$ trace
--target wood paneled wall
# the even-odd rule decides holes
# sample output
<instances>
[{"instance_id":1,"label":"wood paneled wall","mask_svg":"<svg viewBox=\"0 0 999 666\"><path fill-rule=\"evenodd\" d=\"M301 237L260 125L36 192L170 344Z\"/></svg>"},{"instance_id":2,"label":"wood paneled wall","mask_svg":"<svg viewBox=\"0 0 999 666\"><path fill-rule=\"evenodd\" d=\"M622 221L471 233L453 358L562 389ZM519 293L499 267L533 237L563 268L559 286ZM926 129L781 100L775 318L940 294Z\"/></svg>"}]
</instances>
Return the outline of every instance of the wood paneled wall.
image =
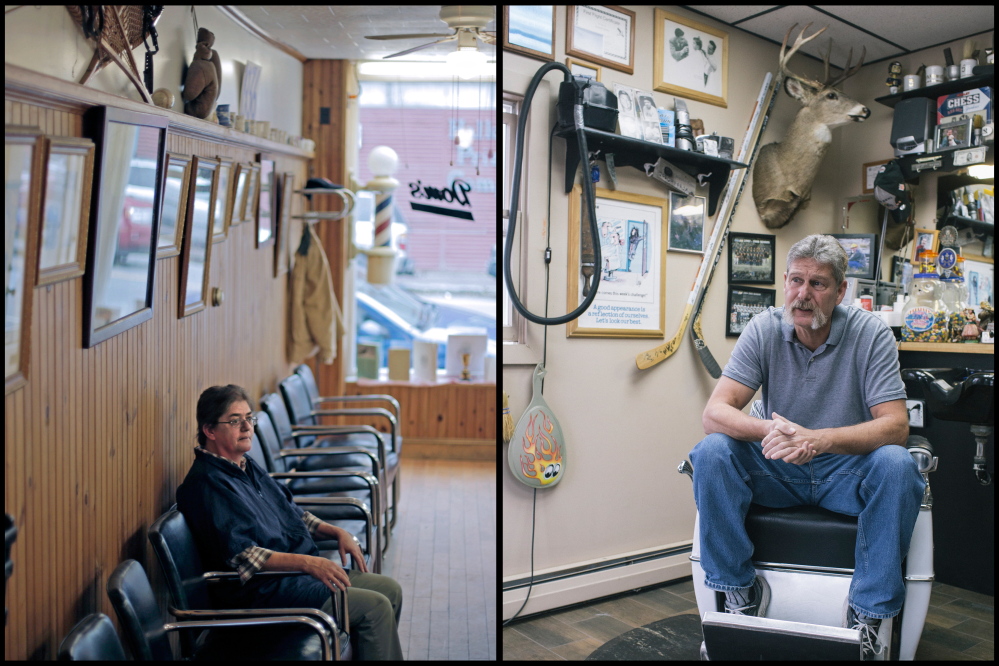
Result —
<instances>
[{"instance_id":1,"label":"wood paneled wall","mask_svg":"<svg viewBox=\"0 0 999 666\"><path fill-rule=\"evenodd\" d=\"M174 500L174 492L193 462L196 399L211 384L236 383L246 387L254 398L277 388L276 382L293 369L286 358L287 275L273 278L273 246L255 249L253 224L232 226L227 239L212 246L210 285L224 290L224 303L178 320L179 286L179 256L156 261L154 318L90 349L82 348L83 277L34 289L27 386L5 397L5 510L13 515L20 532L12 556L15 568L6 593L10 616L5 632L5 659L54 658L62 637L87 613L101 611L117 619L106 596L106 578L121 561L130 557L142 562L159 590L165 589L145 535L148 527ZM5 124L38 126L49 135L81 136L81 113L5 100ZM221 155L245 162L254 161L256 149L169 134L167 150L173 152L211 156ZM298 183L305 183L306 159L272 152L279 172L294 172Z\"/></svg>"}]
</instances>

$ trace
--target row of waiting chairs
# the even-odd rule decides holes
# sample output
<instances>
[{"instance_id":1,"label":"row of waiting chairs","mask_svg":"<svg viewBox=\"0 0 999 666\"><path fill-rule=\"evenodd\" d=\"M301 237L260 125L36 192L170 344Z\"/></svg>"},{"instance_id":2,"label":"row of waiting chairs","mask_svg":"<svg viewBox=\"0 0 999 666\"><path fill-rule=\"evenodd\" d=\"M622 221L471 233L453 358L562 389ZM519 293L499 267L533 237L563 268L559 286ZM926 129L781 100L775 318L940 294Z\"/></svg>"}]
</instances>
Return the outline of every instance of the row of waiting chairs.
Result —
<instances>
[{"instance_id":1,"label":"row of waiting chairs","mask_svg":"<svg viewBox=\"0 0 999 666\"><path fill-rule=\"evenodd\" d=\"M324 520L340 526L358 538L369 570L379 572L398 514L400 481L399 458L402 443L399 402L389 395L322 397L310 368L304 364L278 384L282 395L268 394L262 398L250 456L292 492L295 502ZM169 632L180 631L180 656L185 659L351 659L353 651L350 641L346 594L341 591L334 595L334 618L314 608L211 610L208 585L238 584L236 572L205 572L193 538L181 513L173 506L150 527L149 537L166 578L170 596L169 611L178 621L165 623L143 567L132 559L120 564L108 580L108 593L133 655L142 660L175 658L168 637ZM126 656L109 617L99 613L90 615L76 625L60 646L59 658L73 660L122 660ZM369 425L325 426L319 422L322 416L365 416L386 420L387 434ZM324 404L382 400L389 408L353 408L323 409ZM338 556L336 541L318 542L322 556ZM307 575L296 572L261 572L256 575Z\"/></svg>"}]
</instances>

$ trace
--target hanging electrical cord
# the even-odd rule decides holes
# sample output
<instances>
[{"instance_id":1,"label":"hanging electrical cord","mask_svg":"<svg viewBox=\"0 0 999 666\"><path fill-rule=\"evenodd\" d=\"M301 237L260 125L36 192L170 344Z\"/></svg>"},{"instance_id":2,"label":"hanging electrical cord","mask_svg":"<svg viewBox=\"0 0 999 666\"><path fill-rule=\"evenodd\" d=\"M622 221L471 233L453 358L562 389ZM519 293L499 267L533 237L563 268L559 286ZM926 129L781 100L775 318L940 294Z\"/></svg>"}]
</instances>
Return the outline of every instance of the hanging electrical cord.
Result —
<instances>
[{"instance_id":1,"label":"hanging electrical cord","mask_svg":"<svg viewBox=\"0 0 999 666\"><path fill-rule=\"evenodd\" d=\"M543 65L533 77L527 89L518 123L518 127L508 229L505 245L504 279L506 288L512 303L519 313L530 321L547 326L564 324L577 318L589 308L597 293L601 272L601 250L598 242L594 242L595 273L592 285L583 302L575 310L560 317L542 317L530 312L520 300L513 285L510 262L515 234L526 124L530 104L537 88L546 73L553 69L558 69L564 73L563 87L567 83L574 87L573 112L571 119L560 117L558 127L561 131L574 128L583 172L583 187L586 210L589 216L591 238L595 240L600 237L596 218L593 185L588 169L588 153L584 128L583 106L584 92L589 85L589 79L575 79L568 68L555 62ZM546 265L551 259L550 243L545 252Z\"/></svg>"}]
</instances>

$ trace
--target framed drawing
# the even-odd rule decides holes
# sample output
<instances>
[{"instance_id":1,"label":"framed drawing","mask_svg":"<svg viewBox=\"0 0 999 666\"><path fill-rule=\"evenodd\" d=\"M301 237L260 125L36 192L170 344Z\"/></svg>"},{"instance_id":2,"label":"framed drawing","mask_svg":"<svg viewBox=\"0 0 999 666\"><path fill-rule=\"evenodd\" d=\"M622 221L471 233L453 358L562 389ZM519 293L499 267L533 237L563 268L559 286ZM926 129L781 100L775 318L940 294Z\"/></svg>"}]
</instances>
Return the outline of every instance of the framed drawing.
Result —
<instances>
[{"instance_id":1,"label":"framed drawing","mask_svg":"<svg viewBox=\"0 0 999 666\"><path fill-rule=\"evenodd\" d=\"M669 235L669 251L703 253L705 240L705 197L693 195L687 195L677 192L670 192Z\"/></svg>"},{"instance_id":2,"label":"framed drawing","mask_svg":"<svg viewBox=\"0 0 999 666\"><path fill-rule=\"evenodd\" d=\"M729 286L728 291L726 314L726 337L738 337L749 322L752 317L775 304L776 290L737 286Z\"/></svg>"},{"instance_id":3,"label":"framed drawing","mask_svg":"<svg viewBox=\"0 0 999 666\"><path fill-rule=\"evenodd\" d=\"M189 189L181 255L179 311L179 319L206 308L208 288L210 253L213 233L212 212L217 190L219 160L195 156L192 163L192 180Z\"/></svg>"},{"instance_id":4,"label":"framed drawing","mask_svg":"<svg viewBox=\"0 0 999 666\"><path fill-rule=\"evenodd\" d=\"M572 58L566 57L566 65L570 70L573 76L587 77L599 82L601 79L602 68L596 65Z\"/></svg>"},{"instance_id":5,"label":"framed drawing","mask_svg":"<svg viewBox=\"0 0 999 666\"><path fill-rule=\"evenodd\" d=\"M168 120L161 116L106 107L94 107L84 115L84 132L94 140L96 151L84 291L84 347L89 348L152 318L156 248L162 208Z\"/></svg>"},{"instance_id":6,"label":"framed drawing","mask_svg":"<svg viewBox=\"0 0 999 666\"><path fill-rule=\"evenodd\" d=\"M274 276L277 277L288 272L290 264L288 249L288 238L290 234L292 201L294 196L294 174L286 171L280 179L280 194L277 204L279 208L276 218L276 252L274 268Z\"/></svg>"},{"instance_id":7,"label":"framed drawing","mask_svg":"<svg viewBox=\"0 0 999 666\"><path fill-rule=\"evenodd\" d=\"M69 137L47 137L46 142L46 172L42 203L38 259L37 285L51 284L83 275L86 261L87 233L89 224L91 184L93 176L94 146L92 140Z\"/></svg>"},{"instance_id":8,"label":"framed drawing","mask_svg":"<svg viewBox=\"0 0 999 666\"><path fill-rule=\"evenodd\" d=\"M555 31L554 6L536 6L504 5L504 16L502 42L503 49L534 58L550 61L554 61L554 37Z\"/></svg>"},{"instance_id":9,"label":"framed drawing","mask_svg":"<svg viewBox=\"0 0 999 666\"><path fill-rule=\"evenodd\" d=\"M878 250L877 240L878 234L829 234L836 238L847 254L848 260L847 271L845 277L850 278L856 278L874 280L877 276L879 267L877 254Z\"/></svg>"},{"instance_id":10,"label":"framed drawing","mask_svg":"<svg viewBox=\"0 0 999 666\"><path fill-rule=\"evenodd\" d=\"M219 163L216 194L213 212L213 232L212 239L213 243L223 240L227 237L230 217L230 205L231 198L230 193L232 182L232 159L218 156Z\"/></svg>"},{"instance_id":11,"label":"framed drawing","mask_svg":"<svg viewBox=\"0 0 999 666\"><path fill-rule=\"evenodd\" d=\"M567 6L566 55L576 57L634 75L635 12L618 6L577 6Z\"/></svg>"},{"instance_id":12,"label":"framed drawing","mask_svg":"<svg viewBox=\"0 0 999 666\"><path fill-rule=\"evenodd\" d=\"M919 263L919 255L924 251L937 251L938 247L938 237L939 231L934 229L923 229L915 228L914 233L913 254L912 252L911 261L914 265Z\"/></svg>"},{"instance_id":13,"label":"framed drawing","mask_svg":"<svg viewBox=\"0 0 999 666\"><path fill-rule=\"evenodd\" d=\"M727 108L728 47L728 36L725 32L657 8L654 17L654 90Z\"/></svg>"},{"instance_id":14,"label":"framed drawing","mask_svg":"<svg viewBox=\"0 0 999 666\"><path fill-rule=\"evenodd\" d=\"M44 144L38 128L5 126L5 396L27 384L28 365L30 348L30 330L33 288L35 284L37 229L41 199Z\"/></svg>"},{"instance_id":15,"label":"framed drawing","mask_svg":"<svg viewBox=\"0 0 999 666\"><path fill-rule=\"evenodd\" d=\"M168 153L163 194L162 216L156 257L161 258L180 255L180 244L186 209L190 177L191 156Z\"/></svg>"},{"instance_id":16,"label":"framed drawing","mask_svg":"<svg viewBox=\"0 0 999 666\"><path fill-rule=\"evenodd\" d=\"M597 294L590 308L578 318L567 325L567 337L663 338L664 332L665 310L664 276L666 255L663 234L667 218L667 204L662 198L631 194L596 188L595 205L600 236L592 242L599 243L601 255L601 276ZM581 267L581 224L588 225L581 187L577 184L570 199L567 306L571 312L584 300Z\"/></svg>"},{"instance_id":17,"label":"framed drawing","mask_svg":"<svg viewBox=\"0 0 999 666\"><path fill-rule=\"evenodd\" d=\"M994 294L994 259L978 256L970 255L965 257L965 281L968 288L968 304L979 311L984 300L994 308L995 303Z\"/></svg>"},{"instance_id":18,"label":"framed drawing","mask_svg":"<svg viewBox=\"0 0 999 666\"><path fill-rule=\"evenodd\" d=\"M774 284L775 278L775 235L730 232L728 236L729 283L762 284Z\"/></svg>"},{"instance_id":19,"label":"framed drawing","mask_svg":"<svg viewBox=\"0 0 999 666\"><path fill-rule=\"evenodd\" d=\"M259 181L259 200L256 218L257 225L256 248L272 245L275 241L275 216L276 182L275 161L267 158L264 154L257 154L260 172Z\"/></svg>"}]
</instances>

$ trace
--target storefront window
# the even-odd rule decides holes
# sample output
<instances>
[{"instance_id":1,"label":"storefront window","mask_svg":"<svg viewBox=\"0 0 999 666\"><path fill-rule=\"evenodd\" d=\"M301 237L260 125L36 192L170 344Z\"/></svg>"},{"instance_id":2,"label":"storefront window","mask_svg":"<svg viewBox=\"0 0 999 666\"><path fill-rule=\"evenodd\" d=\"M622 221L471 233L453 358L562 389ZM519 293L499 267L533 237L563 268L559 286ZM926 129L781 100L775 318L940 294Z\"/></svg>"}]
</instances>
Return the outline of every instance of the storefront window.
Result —
<instances>
[{"instance_id":1,"label":"storefront window","mask_svg":"<svg viewBox=\"0 0 999 666\"><path fill-rule=\"evenodd\" d=\"M390 347L413 348L414 339L438 343L438 368L444 369L449 334L479 332L487 337L487 353L495 358L496 318L497 142L494 81L449 82L362 80L359 99L360 145L356 181L362 185L375 178L368 165L368 155L378 146L390 146L399 157L392 220L392 246L397 252L393 285L370 285L365 282L363 255L355 260L356 327L358 344L377 345L380 368L387 368ZM355 220L355 243L360 247L371 246L373 234L374 194L360 191Z\"/></svg>"}]
</instances>

